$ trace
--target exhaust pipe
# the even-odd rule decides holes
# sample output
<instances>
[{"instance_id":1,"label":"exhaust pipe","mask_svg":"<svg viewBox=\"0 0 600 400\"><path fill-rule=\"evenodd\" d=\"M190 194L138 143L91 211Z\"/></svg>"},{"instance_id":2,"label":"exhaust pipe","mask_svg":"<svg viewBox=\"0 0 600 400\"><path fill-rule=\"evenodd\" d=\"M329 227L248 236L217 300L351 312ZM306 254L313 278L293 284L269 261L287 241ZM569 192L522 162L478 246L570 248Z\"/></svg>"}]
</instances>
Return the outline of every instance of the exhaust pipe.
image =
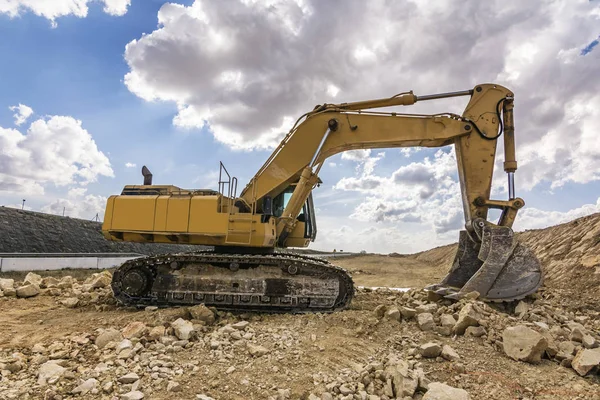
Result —
<instances>
[{"instance_id":1,"label":"exhaust pipe","mask_svg":"<svg viewBox=\"0 0 600 400\"><path fill-rule=\"evenodd\" d=\"M142 174L144 178L144 182L143 185L152 185L152 178L153 176L149 169L145 166L143 166L142 170Z\"/></svg>"}]
</instances>

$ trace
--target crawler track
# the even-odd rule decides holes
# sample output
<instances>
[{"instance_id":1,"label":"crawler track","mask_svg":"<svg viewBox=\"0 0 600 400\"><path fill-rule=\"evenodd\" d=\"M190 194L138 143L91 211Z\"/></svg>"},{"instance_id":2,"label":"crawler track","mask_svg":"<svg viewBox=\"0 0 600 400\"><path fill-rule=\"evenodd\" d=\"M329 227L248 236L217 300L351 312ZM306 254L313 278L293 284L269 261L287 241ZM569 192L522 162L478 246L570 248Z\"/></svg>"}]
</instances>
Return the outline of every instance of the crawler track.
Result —
<instances>
[{"instance_id":1,"label":"crawler track","mask_svg":"<svg viewBox=\"0 0 600 400\"><path fill-rule=\"evenodd\" d=\"M131 260L120 266L113 275L112 290L117 300L126 305L137 306L166 306L203 304L221 309L246 310L269 312L333 312L347 307L354 294L353 280L346 271L321 259L292 254L254 255L201 252L163 255Z\"/></svg>"}]
</instances>

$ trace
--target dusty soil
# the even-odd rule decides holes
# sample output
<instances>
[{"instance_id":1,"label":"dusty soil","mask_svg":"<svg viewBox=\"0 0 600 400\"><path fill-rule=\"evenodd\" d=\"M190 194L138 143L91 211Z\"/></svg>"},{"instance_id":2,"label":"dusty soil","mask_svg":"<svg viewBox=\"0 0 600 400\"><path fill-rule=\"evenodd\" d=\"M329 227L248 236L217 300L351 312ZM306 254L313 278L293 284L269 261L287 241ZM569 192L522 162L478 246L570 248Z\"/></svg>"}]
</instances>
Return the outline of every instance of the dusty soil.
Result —
<instances>
[{"instance_id":1,"label":"dusty soil","mask_svg":"<svg viewBox=\"0 0 600 400\"><path fill-rule=\"evenodd\" d=\"M359 388L353 376L367 364L385 362L390 356L400 358L423 370L429 382L442 382L467 391L473 399L505 400L514 399L600 399L600 382L597 368L584 377L546 355L538 365L510 359L502 350L501 334L504 327L522 324L537 328L533 322L546 321L550 328L564 329L570 321L580 321L599 344L598 279L600 216L596 215L544 231L523 233L519 237L533 247L547 270L546 289L526 302L537 311L519 316L514 312L515 304L490 307L483 323L487 327L484 336L444 335L434 331L422 331L414 318L389 319L375 313L378 305L388 308L431 304L421 290L401 293L384 290L359 290L349 309L331 314L281 315L217 313L215 324L195 325L198 337L176 347L169 338L162 347L145 337L131 340L144 345L135 356L119 359L113 348L100 349L93 343L103 329L114 328L120 331L133 321L143 322L148 329L163 325L171 339L170 323L180 317L189 318L185 308L150 311L119 307L105 297L108 287L98 296L82 296L80 291L65 290L54 296L44 293L30 298L0 297L0 365L9 365L16 357L22 360L20 369L12 372L3 369L0 381L0 399L64 399L71 398L116 399L133 389L144 393L144 399L193 399L200 395L221 399L304 399L334 390L342 383ZM444 246L427 252L406 256L371 255L334 259L334 263L350 270L357 285L419 288L440 280L447 272L455 246ZM69 372L56 383L42 387L37 381L40 361L33 349L36 344L48 349L45 358L60 357ZM449 345L461 356L459 361L422 357L414 352L421 345L431 341ZM91 377L99 382L95 390L84 395L71 394L72 389ZM249 339L234 340L229 337L230 325L240 321L250 322L243 332ZM439 315L459 312L458 304L441 301L435 319L439 326ZM55 276L73 275L82 282L93 271L60 271L40 274ZM136 371L140 379L135 385L119 383L117 377ZM87 300L70 309L60 302L75 295ZM250 355L246 347L250 343L265 347L265 355ZM147 358L162 360L162 367L149 368ZM0 274L0 278L24 279L23 274ZM167 392L168 382L179 383L178 391ZM108 381L115 383L109 392L100 388ZM357 389L355 397L336 395L336 399L361 398ZM418 391L413 398L422 399L423 393Z\"/></svg>"},{"instance_id":2,"label":"dusty soil","mask_svg":"<svg viewBox=\"0 0 600 400\"><path fill-rule=\"evenodd\" d=\"M439 282L444 276L448 266L423 261L410 256L396 256L364 255L366 256L344 257L333 258L329 261L348 270L352 273L355 284L361 286L374 287L378 287L382 286L387 287L408 288L423 287L432 283Z\"/></svg>"}]
</instances>

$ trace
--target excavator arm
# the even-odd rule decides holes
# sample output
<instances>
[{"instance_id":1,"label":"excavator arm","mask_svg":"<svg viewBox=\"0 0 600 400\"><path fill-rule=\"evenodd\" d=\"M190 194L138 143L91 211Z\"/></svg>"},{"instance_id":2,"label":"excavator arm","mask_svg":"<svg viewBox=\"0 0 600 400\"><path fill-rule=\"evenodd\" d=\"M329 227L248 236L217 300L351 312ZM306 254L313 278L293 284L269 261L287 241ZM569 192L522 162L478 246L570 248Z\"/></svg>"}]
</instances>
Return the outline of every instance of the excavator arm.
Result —
<instances>
[{"instance_id":1,"label":"excavator arm","mask_svg":"<svg viewBox=\"0 0 600 400\"><path fill-rule=\"evenodd\" d=\"M484 297L500 300L522 297L536 290L542 282L541 266L530 251L514 241L512 226L518 210L524 206L524 201L514 196L514 173L516 169L513 112L513 93L504 87L494 84L482 84L466 91L424 96L417 96L410 92L383 99L351 103L319 105L301 118L242 192L239 201L260 210L265 199L273 198L291 185L295 185L294 191L277 223L278 245L283 247L297 222L297 217L318 180L318 174L326 158L344 151L358 149L407 147L440 147L454 144L462 197L466 229L461 233L458 252L451 271L441 284L429 288L440 294L456 297L476 290ZM461 116L453 114L424 115L374 112L369 110L383 107L411 105L418 102L457 96L471 96ZM491 200L490 196L497 142L503 133L504 139L504 169L508 174L509 200ZM487 219L490 207L503 210L497 224L489 223Z\"/></svg>"}]
</instances>

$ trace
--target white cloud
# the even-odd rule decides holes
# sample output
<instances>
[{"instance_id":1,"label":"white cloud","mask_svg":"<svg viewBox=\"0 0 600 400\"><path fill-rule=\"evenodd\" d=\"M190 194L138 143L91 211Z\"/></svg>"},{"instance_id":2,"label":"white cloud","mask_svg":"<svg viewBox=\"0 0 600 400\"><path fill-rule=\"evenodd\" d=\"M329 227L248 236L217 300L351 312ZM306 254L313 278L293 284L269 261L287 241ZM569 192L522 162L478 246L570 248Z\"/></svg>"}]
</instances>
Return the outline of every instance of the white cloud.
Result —
<instances>
[{"instance_id":1,"label":"white cloud","mask_svg":"<svg viewBox=\"0 0 600 400\"><path fill-rule=\"evenodd\" d=\"M125 167L128 168L135 168L137 165L135 163L127 162L126 164L125 162Z\"/></svg>"},{"instance_id":2,"label":"white cloud","mask_svg":"<svg viewBox=\"0 0 600 400\"><path fill-rule=\"evenodd\" d=\"M599 110L590 106L599 102L600 82L600 47L582 56L581 50L597 37L600 18L600 3L581 0L545 1L541 4L516 0L484 2L472 0L457 8L442 0L431 3L408 0L393 2L354 2L340 9L321 1L232 1L226 8L215 2L197 0L190 6L167 3L158 12L159 28L127 44L125 55L130 71L125 78L128 89L145 100L173 101L179 110L173 121L178 126L188 128L208 127L218 140L234 148L273 148L295 119L318 103L329 101L334 93L340 102L382 97L413 88L418 95L471 88L476 83L493 81L507 86L516 93L515 108L518 162L517 187L528 188L547 181L557 186L570 182L584 182L598 179L599 142L593 133L600 127ZM403 110L410 112L461 111L464 103L453 100L435 103L425 102ZM332 22L330 16L334 9L339 18ZM475 70L464 65L478 65Z\"/></svg>"},{"instance_id":3,"label":"white cloud","mask_svg":"<svg viewBox=\"0 0 600 400\"><path fill-rule=\"evenodd\" d=\"M108 197L86 194L86 188L76 188L68 191L67 198L58 199L53 202L42 207L40 211L47 213L67 216L75 218L79 218L93 220L98 213L98 219L102 221L106 203Z\"/></svg>"},{"instance_id":4,"label":"white cloud","mask_svg":"<svg viewBox=\"0 0 600 400\"><path fill-rule=\"evenodd\" d=\"M68 116L51 116L46 119L39 119L31 123L26 133L13 129L0 128L0 147L2 151L0 155L0 191L26 194L43 194L45 185L53 185L59 187L74 185L84 186L96 181L99 176L114 177L108 158L98 148L90 133L82 127L82 122Z\"/></svg>"},{"instance_id":5,"label":"white cloud","mask_svg":"<svg viewBox=\"0 0 600 400\"><path fill-rule=\"evenodd\" d=\"M370 157L371 153L371 149L360 149L358 150L350 150L342 153L341 158L344 160L348 160L361 162L365 161Z\"/></svg>"},{"instance_id":6,"label":"white cloud","mask_svg":"<svg viewBox=\"0 0 600 400\"><path fill-rule=\"evenodd\" d=\"M105 4L103 11L111 15L118 16L122 16L126 14L129 7L131 3L131 0L102 0Z\"/></svg>"},{"instance_id":7,"label":"white cloud","mask_svg":"<svg viewBox=\"0 0 600 400\"><path fill-rule=\"evenodd\" d=\"M539 229L567 222L581 217L600 212L600 197L595 204L585 204L579 207L566 211L566 212L542 210L534 208L525 208L521 211L519 211L518 216L513 227L515 230L520 231L527 229Z\"/></svg>"},{"instance_id":8,"label":"white cloud","mask_svg":"<svg viewBox=\"0 0 600 400\"><path fill-rule=\"evenodd\" d=\"M12 18L19 16L28 11L32 12L37 15L46 18L51 21L53 27L56 27L56 19L60 17L71 15L81 18L86 17L89 11L88 4L96 1L94 0L0 0L0 14L4 13L9 15ZM126 13L131 0L100 0L104 5L103 11L111 15L121 16Z\"/></svg>"},{"instance_id":9,"label":"white cloud","mask_svg":"<svg viewBox=\"0 0 600 400\"><path fill-rule=\"evenodd\" d=\"M15 125L19 126L26 122L26 121L33 113L33 109L25 105L21 104L17 105L19 106L12 106L8 108L12 111L16 111L14 115L13 116L15 120Z\"/></svg>"},{"instance_id":10,"label":"white cloud","mask_svg":"<svg viewBox=\"0 0 600 400\"><path fill-rule=\"evenodd\" d=\"M342 178L333 188L338 190L359 192L367 196L354 210L350 217L363 222L392 223L420 223L425 224L438 235L453 233L463 227L464 219L458 181L451 176L455 176L456 162L454 152L439 149L432 158L426 156L422 162L414 162L399 168L388 177L373 174L375 165L381 156L370 158L362 162L366 167L357 176Z\"/></svg>"}]
</instances>

